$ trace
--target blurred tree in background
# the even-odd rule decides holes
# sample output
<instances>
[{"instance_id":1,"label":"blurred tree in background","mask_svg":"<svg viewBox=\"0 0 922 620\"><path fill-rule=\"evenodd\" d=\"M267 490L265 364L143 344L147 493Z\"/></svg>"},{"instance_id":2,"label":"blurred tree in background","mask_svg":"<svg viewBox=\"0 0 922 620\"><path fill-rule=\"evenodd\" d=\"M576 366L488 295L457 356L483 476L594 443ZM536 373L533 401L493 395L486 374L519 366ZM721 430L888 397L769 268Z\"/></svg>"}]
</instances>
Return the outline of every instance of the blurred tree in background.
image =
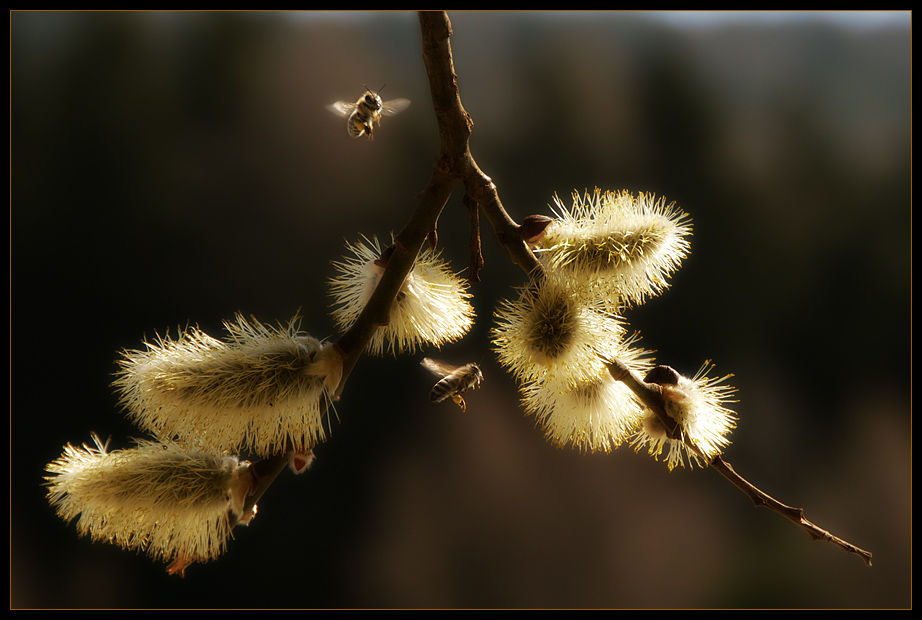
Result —
<instances>
[{"instance_id":1,"label":"blurred tree in background","mask_svg":"<svg viewBox=\"0 0 922 620\"><path fill-rule=\"evenodd\" d=\"M909 24L851 29L824 22L733 23L689 30L629 13L456 13L452 44L463 104L475 123L470 146L514 218L547 211L553 195L594 188L651 191L675 201L693 217L692 252L666 293L627 317L659 359L689 373L708 357L737 377L740 422L726 455L738 469L835 532L875 552L874 569L758 510L710 471L673 471L629 450L588 456L552 447L522 412L514 384L493 360L487 344L493 303L523 278L484 226L486 265L473 292L479 322L465 340L440 352L453 361L482 361L486 384L469 401L469 412L428 406L429 379L416 357L362 359L338 408L340 420L307 477L280 479L262 500L254 527L236 531L227 555L177 581L145 558L81 539L55 517L39 485L44 467L66 443L88 441L90 430L120 440L138 434L117 409L109 384L117 350L189 321L214 334L236 310L269 322L301 312L312 334L333 334L325 285L345 240L360 234L386 236L403 225L429 175L438 146L415 14L165 13L19 13L11 21L11 607L911 607L911 33ZM324 106L387 82L387 96L412 99L410 110L383 123L374 142L353 141ZM440 245L459 270L467 261L467 214L456 192L440 221Z\"/></svg>"}]
</instances>

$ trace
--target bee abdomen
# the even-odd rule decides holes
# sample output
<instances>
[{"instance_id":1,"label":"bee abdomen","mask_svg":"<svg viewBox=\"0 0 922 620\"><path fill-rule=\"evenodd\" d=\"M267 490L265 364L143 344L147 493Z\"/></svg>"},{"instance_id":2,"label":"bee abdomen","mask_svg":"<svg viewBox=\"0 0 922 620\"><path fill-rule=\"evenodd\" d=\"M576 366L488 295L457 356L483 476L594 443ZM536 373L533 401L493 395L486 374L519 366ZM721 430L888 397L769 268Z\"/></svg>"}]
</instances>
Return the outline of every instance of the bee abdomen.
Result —
<instances>
[{"instance_id":1,"label":"bee abdomen","mask_svg":"<svg viewBox=\"0 0 922 620\"><path fill-rule=\"evenodd\" d=\"M456 391L455 387L448 379L452 377L446 377L436 383L430 392L430 401L433 403L439 403L451 396Z\"/></svg>"},{"instance_id":2,"label":"bee abdomen","mask_svg":"<svg viewBox=\"0 0 922 620\"><path fill-rule=\"evenodd\" d=\"M349 135L353 138L357 138L364 134L365 130L364 125L357 122L353 120L348 125L348 131Z\"/></svg>"}]
</instances>

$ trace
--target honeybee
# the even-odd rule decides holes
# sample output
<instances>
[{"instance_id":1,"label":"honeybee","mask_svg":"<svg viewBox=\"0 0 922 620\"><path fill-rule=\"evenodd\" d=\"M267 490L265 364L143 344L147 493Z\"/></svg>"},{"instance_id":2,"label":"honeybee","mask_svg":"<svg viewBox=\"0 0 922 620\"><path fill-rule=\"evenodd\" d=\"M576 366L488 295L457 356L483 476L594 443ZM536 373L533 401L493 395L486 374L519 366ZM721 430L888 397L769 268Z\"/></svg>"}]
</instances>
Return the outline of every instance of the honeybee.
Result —
<instances>
[{"instance_id":1,"label":"honeybee","mask_svg":"<svg viewBox=\"0 0 922 620\"><path fill-rule=\"evenodd\" d=\"M373 131L375 122L379 124L381 116L388 116L395 115L410 105L409 99L397 99L383 102L379 94L384 87L383 85L377 93L367 89L363 96L353 103L340 101L328 106L328 109L339 116L348 117L347 130L351 137L357 138L366 133L369 140L373 139Z\"/></svg>"},{"instance_id":2,"label":"honeybee","mask_svg":"<svg viewBox=\"0 0 922 620\"><path fill-rule=\"evenodd\" d=\"M441 378L433 387L430 393L430 402L439 403L450 397L461 407L462 411L466 411L466 403L461 395L467 390L478 386L483 379L482 373L477 363L470 363L460 367L425 357L420 364Z\"/></svg>"}]
</instances>

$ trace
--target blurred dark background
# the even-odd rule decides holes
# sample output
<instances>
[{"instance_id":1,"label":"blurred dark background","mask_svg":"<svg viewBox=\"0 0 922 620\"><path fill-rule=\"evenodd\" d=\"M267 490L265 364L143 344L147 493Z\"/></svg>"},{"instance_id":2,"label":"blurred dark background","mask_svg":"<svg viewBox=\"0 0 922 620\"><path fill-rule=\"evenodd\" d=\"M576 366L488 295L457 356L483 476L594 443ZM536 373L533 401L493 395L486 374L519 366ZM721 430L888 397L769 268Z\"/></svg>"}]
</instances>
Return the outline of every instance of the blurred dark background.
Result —
<instances>
[{"instance_id":1,"label":"blurred dark background","mask_svg":"<svg viewBox=\"0 0 922 620\"><path fill-rule=\"evenodd\" d=\"M110 386L117 351L191 321L214 335L237 310L269 323L303 313L303 327L319 337L334 336L325 286L345 241L400 230L429 178L438 144L415 14L13 12L11 21L11 607L911 607L911 22L845 25L825 19L753 19L690 27L636 13L452 13L454 61L463 102L474 122L471 150L514 218L547 211L553 195L594 188L653 192L679 204L694 220L693 250L666 293L627 314L659 361L691 374L708 358L739 387L739 424L725 457L739 472L822 527L874 553L873 568L751 502L712 470L675 470L629 449L590 455L552 447L518 405L515 385L496 364L488 344L492 307L524 280L484 224L484 281L473 288L479 323L465 340L434 353L451 362L482 361L486 382L468 398L468 412L425 402L432 380L418 364L422 355L362 360L337 407L340 422L307 476L284 475L260 502L258 516L217 562L194 566L180 580L146 557L80 538L48 505L41 485L44 466L95 431L121 449L141 434L120 413ZM400 116L385 119L372 142L351 139L325 105L387 83L383 98L408 97L414 104ZM457 270L467 266L467 215L457 191L440 220L440 245Z\"/></svg>"}]
</instances>

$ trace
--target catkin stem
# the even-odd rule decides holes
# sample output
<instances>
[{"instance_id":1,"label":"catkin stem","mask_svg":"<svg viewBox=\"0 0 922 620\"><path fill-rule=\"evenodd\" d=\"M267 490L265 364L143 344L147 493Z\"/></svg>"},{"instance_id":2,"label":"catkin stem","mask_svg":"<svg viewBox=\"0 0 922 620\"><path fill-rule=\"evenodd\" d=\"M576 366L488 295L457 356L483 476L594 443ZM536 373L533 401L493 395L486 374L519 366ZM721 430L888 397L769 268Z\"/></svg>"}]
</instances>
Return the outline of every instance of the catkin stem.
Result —
<instances>
[{"instance_id":1,"label":"catkin stem","mask_svg":"<svg viewBox=\"0 0 922 620\"><path fill-rule=\"evenodd\" d=\"M645 382L618 359L609 362L608 369L613 378L625 384L659 419L667 430L667 435L670 439L682 441L705 462L752 499L755 505L767 507L802 528L815 540L823 540L836 545L846 551L857 555L863 559L870 568L872 554L836 536L807 520L803 515L803 509L789 506L775 499L739 475L730 464L724 461L719 454L712 458L706 457L697 446L677 436L676 423L666 413L660 386Z\"/></svg>"},{"instance_id":2,"label":"catkin stem","mask_svg":"<svg viewBox=\"0 0 922 620\"><path fill-rule=\"evenodd\" d=\"M291 454L283 454L275 455L252 464L250 470L256 479L256 486L253 490L247 497L244 505L242 514L247 515L254 507L265 492L289 462Z\"/></svg>"}]
</instances>

